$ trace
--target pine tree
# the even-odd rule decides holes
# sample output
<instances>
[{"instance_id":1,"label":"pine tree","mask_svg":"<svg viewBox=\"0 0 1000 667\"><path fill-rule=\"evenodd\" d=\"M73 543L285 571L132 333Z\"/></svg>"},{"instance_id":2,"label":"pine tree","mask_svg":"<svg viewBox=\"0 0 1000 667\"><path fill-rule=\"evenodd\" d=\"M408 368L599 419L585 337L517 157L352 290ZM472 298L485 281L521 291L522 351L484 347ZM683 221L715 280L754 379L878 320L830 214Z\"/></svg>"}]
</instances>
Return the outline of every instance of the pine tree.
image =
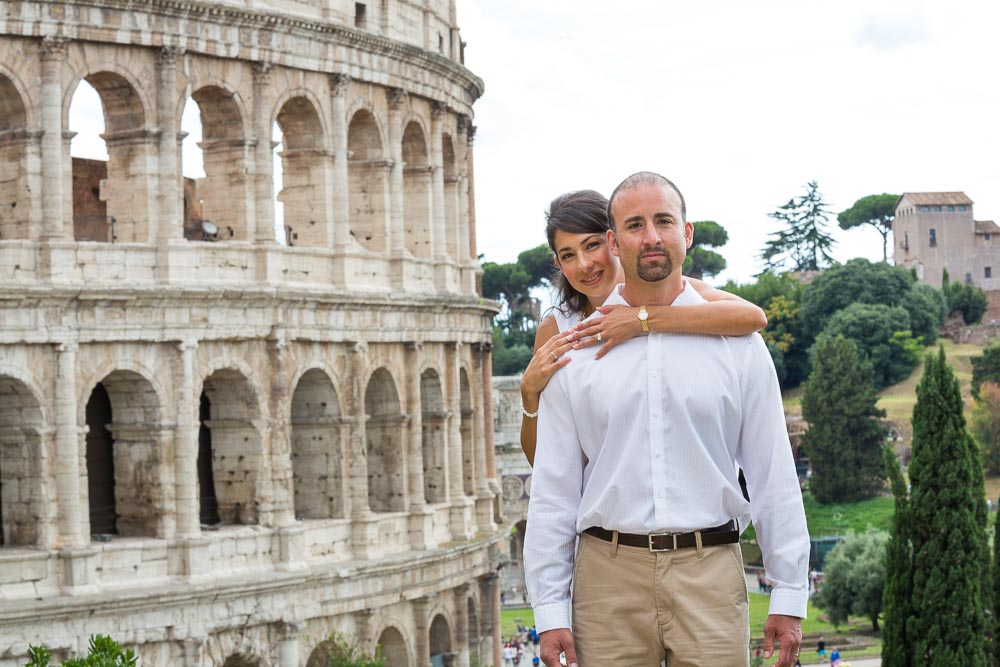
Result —
<instances>
[{"instance_id":1,"label":"pine tree","mask_svg":"<svg viewBox=\"0 0 1000 667\"><path fill-rule=\"evenodd\" d=\"M881 451L886 432L879 420L885 413L877 407L871 364L861 358L855 343L842 337L822 339L816 343L813 371L805 386L802 402L802 415L811 426L802 439L813 469L809 488L819 503L848 502L875 496L884 486L884 470Z\"/></svg>"},{"instance_id":2,"label":"pine tree","mask_svg":"<svg viewBox=\"0 0 1000 667\"><path fill-rule=\"evenodd\" d=\"M909 469L911 488L908 521L913 555L912 612L906 627L906 636L912 646L914 665L947 666L960 665L974 667L986 665L987 604L991 596L987 582L989 568L986 537L983 475L975 442L966 430L959 384L940 347L938 355L927 354L924 374L917 388L917 401L913 415L913 457Z\"/></svg>"},{"instance_id":3,"label":"pine tree","mask_svg":"<svg viewBox=\"0 0 1000 667\"><path fill-rule=\"evenodd\" d=\"M890 536L887 544L883 594L882 667L909 667L913 666L911 648L906 636L906 624L912 613L910 593L912 588L912 563L908 525L908 491L896 455L891 445L884 445L883 456L895 503Z\"/></svg>"},{"instance_id":4,"label":"pine tree","mask_svg":"<svg viewBox=\"0 0 1000 667\"><path fill-rule=\"evenodd\" d=\"M815 180L806 185L806 194L790 200L768 216L784 223L786 227L771 234L761 254L765 264L764 271L781 270L804 271L817 270L833 262L830 252L835 242L827 229L830 212Z\"/></svg>"}]
</instances>

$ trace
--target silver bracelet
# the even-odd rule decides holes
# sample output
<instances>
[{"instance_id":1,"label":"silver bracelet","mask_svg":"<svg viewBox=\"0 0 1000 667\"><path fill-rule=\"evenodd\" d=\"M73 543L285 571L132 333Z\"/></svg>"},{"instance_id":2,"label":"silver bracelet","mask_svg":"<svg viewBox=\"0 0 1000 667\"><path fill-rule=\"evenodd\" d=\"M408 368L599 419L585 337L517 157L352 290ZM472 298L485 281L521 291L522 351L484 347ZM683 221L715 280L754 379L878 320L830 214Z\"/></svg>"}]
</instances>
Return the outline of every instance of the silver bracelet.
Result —
<instances>
[{"instance_id":1,"label":"silver bracelet","mask_svg":"<svg viewBox=\"0 0 1000 667\"><path fill-rule=\"evenodd\" d=\"M524 416L528 418L533 419L537 418L538 412L528 412L522 405L522 412Z\"/></svg>"}]
</instances>

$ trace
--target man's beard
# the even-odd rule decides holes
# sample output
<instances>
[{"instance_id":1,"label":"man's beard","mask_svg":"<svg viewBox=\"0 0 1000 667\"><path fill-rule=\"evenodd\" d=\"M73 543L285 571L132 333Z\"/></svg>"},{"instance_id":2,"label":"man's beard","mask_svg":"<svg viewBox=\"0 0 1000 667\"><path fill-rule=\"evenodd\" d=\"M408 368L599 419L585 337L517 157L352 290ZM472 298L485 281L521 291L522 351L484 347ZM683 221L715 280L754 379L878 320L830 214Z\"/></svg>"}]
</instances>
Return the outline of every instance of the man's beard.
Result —
<instances>
[{"instance_id":1,"label":"man's beard","mask_svg":"<svg viewBox=\"0 0 1000 667\"><path fill-rule=\"evenodd\" d=\"M673 273L674 269L672 260L666 249L661 246L659 247L647 247L642 250L636 262L636 269L639 278L647 282L658 282L663 280ZM662 251L664 255L663 259L659 261L642 263L642 254L651 251Z\"/></svg>"}]
</instances>

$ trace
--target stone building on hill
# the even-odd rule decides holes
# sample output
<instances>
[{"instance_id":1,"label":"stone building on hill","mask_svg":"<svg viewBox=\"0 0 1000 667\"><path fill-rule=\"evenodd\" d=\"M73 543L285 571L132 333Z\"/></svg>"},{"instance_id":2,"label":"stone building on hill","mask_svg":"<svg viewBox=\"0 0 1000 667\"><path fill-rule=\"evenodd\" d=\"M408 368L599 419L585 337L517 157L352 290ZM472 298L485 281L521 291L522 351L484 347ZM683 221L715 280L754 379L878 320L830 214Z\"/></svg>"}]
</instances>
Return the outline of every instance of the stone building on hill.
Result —
<instances>
[{"instance_id":1,"label":"stone building on hill","mask_svg":"<svg viewBox=\"0 0 1000 667\"><path fill-rule=\"evenodd\" d=\"M84 652L89 634L108 634L137 651L145 667L318 667L330 633L352 636L369 652L379 643L391 667L499 664L499 493L493 448L490 355L492 305L479 297L474 227L471 105L483 93L483 82L464 67L453 0L218 0L30 1L0 4L0 667L24 665L29 643L45 643L59 658ZM70 160L67 110L82 80L102 98L108 161L102 165ZM180 173L180 114L189 98L201 109L205 178L186 182ZM275 195L283 204L288 246L275 242ZM272 153L272 124L283 132L281 152ZM283 185L275 194L274 160L282 165Z\"/></svg>"},{"instance_id":2,"label":"stone building on hill","mask_svg":"<svg viewBox=\"0 0 1000 667\"><path fill-rule=\"evenodd\" d=\"M937 287L941 286L943 271L947 270L951 280L969 283L988 292L1000 290L1000 227L993 221L976 221L973 216L973 201L963 192L942 192L938 193L904 193L895 207L893 258L897 265L915 268L919 279Z\"/></svg>"}]
</instances>

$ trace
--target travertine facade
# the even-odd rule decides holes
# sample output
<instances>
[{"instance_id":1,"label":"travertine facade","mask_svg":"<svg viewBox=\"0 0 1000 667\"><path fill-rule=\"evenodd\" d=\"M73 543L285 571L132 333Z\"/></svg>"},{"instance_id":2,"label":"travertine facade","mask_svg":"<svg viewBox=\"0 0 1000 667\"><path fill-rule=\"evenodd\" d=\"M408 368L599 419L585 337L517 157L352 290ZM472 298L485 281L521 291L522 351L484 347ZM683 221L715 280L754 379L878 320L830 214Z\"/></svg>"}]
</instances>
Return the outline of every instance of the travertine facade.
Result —
<instances>
[{"instance_id":1,"label":"travertine facade","mask_svg":"<svg viewBox=\"0 0 1000 667\"><path fill-rule=\"evenodd\" d=\"M523 568L523 545L531 486L531 468L520 446L520 428L522 420L522 408L520 392L520 376L498 376L493 379L494 438L497 462L497 471L500 478L503 497L503 514L511 526L506 547L505 562L501 577L501 588L508 593L508 599L515 603L520 602L525 588Z\"/></svg>"},{"instance_id":2,"label":"travertine facade","mask_svg":"<svg viewBox=\"0 0 1000 667\"><path fill-rule=\"evenodd\" d=\"M319 666L323 639L332 631L358 637L367 650L381 644L391 666L494 664L498 629L499 504L491 429L490 322L494 310L478 296L472 193L472 105L484 87L462 64L453 0L297 1L81 0L77 2L0 1L0 667L24 664L28 643L43 642L61 654L84 651L89 633L106 633L137 649L145 666ZM109 159L87 227L86 241L74 232L74 186L66 118L79 81L87 80L103 98ZM185 189L180 170L180 114L188 97L201 107L206 178L197 183L201 215L220 230L214 243L185 233ZM281 193L292 247L275 243L271 126L276 121L283 131Z\"/></svg>"},{"instance_id":3,"label":"travertine facade","mask_svg":"<svg viewBox=\"0 0 1000 667\"><path fill-rule=\"evenodd\" d=\"M919 279L937 287L941 287L943 270L947 269L951 281L967 282L986 291L1000 290L1000 227L992 221L976 221L973 216L973 201L963 192L944 192L940 193L903 193L896 207L893 228L894 245L893 258L897 265L915 268Z\"/></svg>"}]
</instances>

